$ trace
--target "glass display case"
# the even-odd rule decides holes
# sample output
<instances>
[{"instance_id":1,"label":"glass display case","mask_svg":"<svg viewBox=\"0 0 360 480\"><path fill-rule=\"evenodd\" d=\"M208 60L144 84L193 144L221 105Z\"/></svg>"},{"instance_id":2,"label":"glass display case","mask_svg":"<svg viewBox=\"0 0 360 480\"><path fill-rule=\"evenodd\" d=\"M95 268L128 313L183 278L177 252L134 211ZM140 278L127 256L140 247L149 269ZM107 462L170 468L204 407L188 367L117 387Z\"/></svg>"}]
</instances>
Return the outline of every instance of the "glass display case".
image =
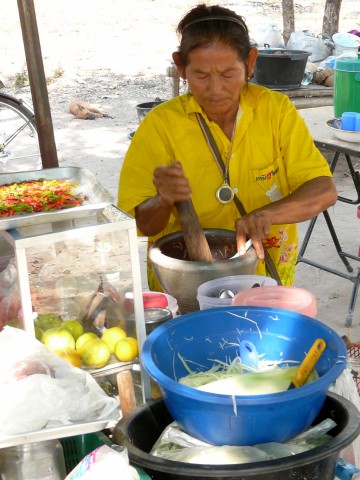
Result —
<instances>
[{"instance_id":1,"label":"glass display case","mask_svg":"<svg viewBox=\"0 0 360 480\"><path fill-rule=\"evenodd\" d=\"M92 331L99 336L111 326L122 326L125 330L128 319L135 321L137 341L140 349L146 337L137 233L135 219L113 205L109 205L103 210L89 213L85 216L6 229L0 229L0 332L4 325L16 326L37 337L36 320L43 315L50 322L59 316L65 322L72 319L77 320L83 325L85 332ZM96 431L106 428L107 422L102 421L70 425L63 428L45 429L0 440L0 448L14 445ZM140 375L141 401L150 397L150 382L137 359L127 362L119 362L112 353L109 363L98 369L84 368L95 377L113 377L125 367L135 364Z\"/></svg>"},{"instance_id":2,"label":"glass display case","mask_svg":"<svg viewBox=\"0 0 360 480\"><path fill-rule=\"evenodd\" d=\"M136 335L140 348L146 337L136 226L135 219L111 204L100 212L90 213L85 217L31 225L0 231L0 306L2 323L22 328L34 335L37 334L34 321L39 317L51 323L54 318L61 317L63 321L77 319L82 323L85 332L90 331L95 332L99 337L108 327L119 326L125 328L126 320L130 317L136 321ZM104 369L114 369L114 359Z\"/></svg>"}]
</instances>

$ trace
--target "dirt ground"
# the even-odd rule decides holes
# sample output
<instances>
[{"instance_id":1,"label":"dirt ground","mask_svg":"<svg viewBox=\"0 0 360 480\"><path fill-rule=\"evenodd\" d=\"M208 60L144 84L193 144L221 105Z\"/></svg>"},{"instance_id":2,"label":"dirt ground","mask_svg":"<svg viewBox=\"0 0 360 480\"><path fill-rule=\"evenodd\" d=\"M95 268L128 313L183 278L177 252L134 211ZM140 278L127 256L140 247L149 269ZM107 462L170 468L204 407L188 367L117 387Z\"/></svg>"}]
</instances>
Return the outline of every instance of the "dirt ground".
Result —
<instances>
[{"instance_id":1,"label":"dirt ground","mask_svg":"<svg viewBox=\"0 0 360 480\"><path fill-rule=\"evenodd\" d=\"M62 0L58 2L34 0L45 71L48 80L48 92L59 162L60 166L76 165L88 168L96 174L99 180L116 199L118 178L122 162L130 141L129 134L137 128L139 122L135 108L137 104L153 100L157 97L163 99L172 98L173 83L166 73L170 64L171 54L177 47L175 28L178 21L196 2L187 0L133 0L126 2L115 0ZM317 298L318 318L336 329L341 335L348 334L352 341L360 341L360 298L353 318L353 327L350 331L344 326L353 282L299 263L296 284L313 292ZM8 92L31 101L30 87L16 87L15 80L20 78L26 69L26 64L17 3L12 0L2 0L2 24L0 32L0 76ZM245 1L224 1L218 2L244 15L249 26L251 35L255 40L261 30L270 23L281 23L280 1ZM341 220L341 242L345 242L347 250L357 253L360 241L360 220L356 219L355 207L345 211L346 205L338 205L330 212ZM297 30L308 29L315 34L319 33L325 1L305 0L295 5ZM313 238L310 246L319 260L338 262L323 221L319 216L318 232ZM75 119L68 111L68 105L75 97L99 106L110 117L87 121ZM346 32L352 29L360 29L360 5L358 0L343 0L339 32ZM336 174L337 187L342 191L351 191L352 187L346 168L343 164ZM146 240L139 240L139 250L143 272ZM306 225L300 225L300 234L304 234Z\"/></svg>"}]
</instances>

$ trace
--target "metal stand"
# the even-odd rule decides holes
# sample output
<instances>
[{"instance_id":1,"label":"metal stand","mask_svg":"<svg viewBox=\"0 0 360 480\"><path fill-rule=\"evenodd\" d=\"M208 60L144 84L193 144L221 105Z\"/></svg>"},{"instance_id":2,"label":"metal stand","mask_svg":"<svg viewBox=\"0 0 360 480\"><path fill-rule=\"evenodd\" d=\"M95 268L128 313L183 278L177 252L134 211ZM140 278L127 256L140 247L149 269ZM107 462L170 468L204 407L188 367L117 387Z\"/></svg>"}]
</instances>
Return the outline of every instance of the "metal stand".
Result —
<instances>
[{"instance_id":1,"label":"metal stand","mask_svg":"<svg viewBox=\"0 0 360 480\"><path fill-rule=\"evenodd\" d=\"M304 254L307 247L315 225L317 217L314 217L311 221L304 237L303 242L299 251L298 263L302 262L328 272L339 276L350 281L354 284L351 295L345 326L351 326L356 302L360 284L360 267L355 275L350 275L337 269L333 269L327 266L305 258ZM350 274L354 270L347 258L360 262L360 256L347 253L343 251L330 216L326 209L323 214L337 253ZM360 176L359 172L355 170L349 155L344 153L350 173L357 195L357 199L351 199L346 197L338 196L338 201L354 205L360 204ZM341 152L336 152L332 160L330 167L332 173L335 169Z\"/></svg>"}]
</instances>

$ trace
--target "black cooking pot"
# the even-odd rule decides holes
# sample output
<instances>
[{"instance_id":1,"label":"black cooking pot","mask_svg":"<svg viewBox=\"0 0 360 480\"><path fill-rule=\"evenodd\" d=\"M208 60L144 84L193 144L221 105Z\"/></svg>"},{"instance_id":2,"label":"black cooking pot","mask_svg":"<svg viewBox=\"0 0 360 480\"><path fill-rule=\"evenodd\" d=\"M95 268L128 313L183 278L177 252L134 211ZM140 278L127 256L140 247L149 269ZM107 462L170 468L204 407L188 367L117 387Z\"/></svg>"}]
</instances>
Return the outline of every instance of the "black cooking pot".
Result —
<instances>
[{"instance_id":1,"label":"black cooking pot","mask_svg":"<svg viewBox=\"0 0 360 480\"><path fill-rule=\"evenodd\" d=\"M154 100L156 101L151 102L147 102L136 105L136 109L139 121L140 122L141 122L147 113L152 109L164 101L158 98Z\"/></svg>"},{"instance_id":2,"label":"black cooking pot","mask_svg":"<svg viewBox=\"0 0 360 480\"><path fill-rule=\"evenodd\" d=\"M259 49L259 53L256 61L254 73L254 82L260 85L273 89L282 90L299 88L304 75L307 61L311 53L305 51L280 48L269 48L267 49Z\"/></svg>"},{"instance_id":3,"label":"black cooking pot","mask_svg":"<svg viewBox=\"0 0 360 480\"><path fill-rule=\"evenodd\" d=\"M333 437L327 443L302 453L278 459L235 465L212 465L192 464L173 461L154 456L149 453L164 429L173 421L162 399L150 402L139 407L133 413L119 421L114 430L112 439L117 444L124 445L128 450L129 458L131 463L142 468L150 475L153 480L188 480L193 478L199 480L213 479L222 480L304 480L332 480L335 475L335 470L340 451L352 442L360 432L360 416L358 410L351 402L336 394L329 393L321 410L314 424L330 418L338 425L328 433Z\"/></svg>"}]
</instances>

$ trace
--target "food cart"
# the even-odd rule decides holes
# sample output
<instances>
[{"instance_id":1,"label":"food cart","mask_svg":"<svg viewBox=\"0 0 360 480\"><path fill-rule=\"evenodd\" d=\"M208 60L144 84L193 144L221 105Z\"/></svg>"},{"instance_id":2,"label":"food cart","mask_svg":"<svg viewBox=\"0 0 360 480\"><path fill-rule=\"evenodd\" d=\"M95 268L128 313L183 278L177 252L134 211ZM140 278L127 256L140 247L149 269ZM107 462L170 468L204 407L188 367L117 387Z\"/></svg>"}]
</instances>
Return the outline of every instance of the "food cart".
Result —
<instances>
[{"instance_id":1,"label":"food cart","mask_svg":"<svg viewBox=\"0 0 360 480\"><path fill-rule=\"evenodd\" d=\"M140 293L140 281L135 249L136 241L136 228L135 221L109 203L81 216L64 214L59 218L49 217L39 223L37 219L30 225L5 224L1 236L7 253L16 257L17 262L24 329L34 335L33 312L43 307L60 309L62 314L69 315L69 305L77 303L77 310L71 314L83 313L80 302L73 302L74 298L92 295L103 281L99 281L99 275L117 284L120 297L124 298L127 292L131 292L134 300L134 318L128 318L129 321L135 321L138 340L141 345L145 336L143 316ZM58 428L53 432L42 430L39 437L39 432L34 432L34 436L30 439L30 443L53 438L63 438L104 429L107 424L89 425L85 422L63 431ZM71 283L69 279L76 280L70 295L68 291L55 298L61 302L50 302L49 297L55 299L54 291L60 280L65 278L66 282ZM122 248L127 249L128 260L124 254L117 262L118 270L112 270L113 264L105 254L114 249L122 254ZM115 361L96 374L111 373L124 366ZM1 447L28 442L29 436L20 435L15 439L7 439L8 443ZM96 249L96 244L103 245L100 249ZM118 245L119 238L124 242ZM142 385L146 390L146 381ZM90 265L90 271L85 270ZM48 169L49 165L43 165ZM198 470L195 474L200 475ZM44 294L50 292L49 296ZM46 278L45 283L41 282Z\"/></svg>"},{"instance_id":2,"label":"food cart","mask_svg":"<svg viewBox=\"0 0 360 480\"><path fill-rule=\"evenodd\" d=\"M142 345L145 338L145 326L135 220L112 204L111 195L97 182L92 172L76 167L45 169L40 175L46 179L60 179L72 182L87 200L80 206L59 210L0 218L1 272L10 265L16 269L13 281L7 282L8 292L2 299L3 310L2 318L7 324L22 329L34 339L36 320L39 315L59 316L64 320L77 319L83 323L85 331L95 330L98 336L109 327L121 324L125 331L129 325L136 334L138 344ZM98 419L42 428L13 435L0 434L0 449L10 449L17 446L31 450L32 458L36 458L36 449L41 441L41 455L47 449L51 458L55 458L55 443L51 449L48 442L63 438L68 442L70 438L103 430L114 424L114 418L104 418L100 415ZM138 362L137 358L127 362L121 362L113 354L102 368L91 368L82 364L83 369L94 378L107 379L115 376ZM39 171L3 175L0 183L30 181L39 177ZM140 399L145 399L148 383L140 368ZM100 284L103 304L89 312L92 301L99 291ZM121 402L117 401L118 407L117 421L122 415ZM131 296L131 309L126 299ZM104 323L98 324L99 318Z\"/></svg>"}]
</instances>

